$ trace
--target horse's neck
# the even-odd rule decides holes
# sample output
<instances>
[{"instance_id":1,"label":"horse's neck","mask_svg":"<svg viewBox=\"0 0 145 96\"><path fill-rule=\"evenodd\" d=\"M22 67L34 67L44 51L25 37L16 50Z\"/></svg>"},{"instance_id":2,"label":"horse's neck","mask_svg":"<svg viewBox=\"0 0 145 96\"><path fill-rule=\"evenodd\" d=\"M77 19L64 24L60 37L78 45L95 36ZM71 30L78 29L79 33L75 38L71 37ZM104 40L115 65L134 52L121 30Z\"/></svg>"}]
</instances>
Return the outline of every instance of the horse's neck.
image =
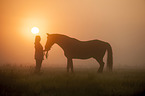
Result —
<instances>
[{"instance_id":1,"label":"horse's neck","mask_svg":"<svg viewBox=\"0 0 145 96\"><path fill-rule=\"evenodd\" d=\"M55 40L53 45L55 44L59 45L62 49L63 47L63 41L58 39L56 40Z\"/></svg>"},{"instance_id":2,"label":"horse's neck","mask_svg":"<svg viewBox=\"0 0 145 96\"><path fill-rule=\"evenodd\" d=\"M56 43L58 45L64 50L68 49L68 46L71 46L71 44L78 43L78 40L62 35L55 34L51 35L54 37L52 37L54 44Z\"/></svg>"},{"instance_id":3,"label":"horse's neck","mask_svg":"<svg viewBox=\"0 0 145 96\"><path fill-rule=\"evenodd\" d=\"M64 38L60 36L61 37L57 36L59 37L53 37L55 38L54 43L55 44L59 45L64 51L66 44L67 41L66 38Z\"/></svg>"}]
</instances>

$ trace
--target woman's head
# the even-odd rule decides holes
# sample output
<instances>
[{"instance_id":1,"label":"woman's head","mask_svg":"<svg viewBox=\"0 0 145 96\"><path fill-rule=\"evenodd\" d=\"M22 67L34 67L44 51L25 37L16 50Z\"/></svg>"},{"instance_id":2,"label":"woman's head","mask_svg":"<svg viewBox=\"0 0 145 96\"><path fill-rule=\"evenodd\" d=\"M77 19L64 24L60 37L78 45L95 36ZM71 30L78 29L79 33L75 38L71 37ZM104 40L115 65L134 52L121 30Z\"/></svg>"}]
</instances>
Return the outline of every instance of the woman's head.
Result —
<instances>
[{"instance_id":1,"label":"woman's head","mask_svg":"<svg viewBox=\"0 0 145 96\"><path fill-rule=\"evenodd\" d=\"M41 38L38 34L35 38L35 43L40 42Z\"/></svg>"}]
</instances>

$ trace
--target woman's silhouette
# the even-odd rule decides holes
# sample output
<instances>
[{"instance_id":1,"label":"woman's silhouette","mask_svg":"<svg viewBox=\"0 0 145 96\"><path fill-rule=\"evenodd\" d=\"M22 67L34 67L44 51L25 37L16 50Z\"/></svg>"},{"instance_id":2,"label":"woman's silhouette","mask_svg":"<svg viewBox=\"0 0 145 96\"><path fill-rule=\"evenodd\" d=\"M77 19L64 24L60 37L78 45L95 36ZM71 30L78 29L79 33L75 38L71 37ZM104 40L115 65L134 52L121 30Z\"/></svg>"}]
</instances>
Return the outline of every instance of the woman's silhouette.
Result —
<instances>
[{"instance_id":1,"label":"woman's silhouette","mask_svg":"<svg viewBox=\"0 0 145 96\"><path fill-rule=\"evenodd\" d=\"M43 53L43 48L41 44L40 43L41 37L40 36L36 36L35 39L35 57L36 63L35 72L38 73L40 72L42 62L44 58L42 57L44 56Z\"/></svg>"}]
</instances>

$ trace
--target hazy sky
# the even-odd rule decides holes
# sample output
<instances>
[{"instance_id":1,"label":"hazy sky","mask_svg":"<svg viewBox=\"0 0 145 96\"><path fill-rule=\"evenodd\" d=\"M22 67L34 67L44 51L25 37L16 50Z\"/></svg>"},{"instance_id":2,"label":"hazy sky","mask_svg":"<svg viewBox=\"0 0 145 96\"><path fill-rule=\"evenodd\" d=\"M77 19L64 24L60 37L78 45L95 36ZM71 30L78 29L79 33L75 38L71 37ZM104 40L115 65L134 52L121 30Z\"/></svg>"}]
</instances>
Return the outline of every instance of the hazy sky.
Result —
<instances>
[{"instance_id":1,"label":"hazy sky","mask_svg":"<svg viewBox=\"0 0 145 96\"><path fill-rule=\"evenodd\" d=\"M7 63L14 64L24 64L29 65L35 64L34 59L34 39L35 35L31 33L31 28L36 25L40 30L40 35L42 39L41 43L44 47L47 38L46 33L53 33L64 34L76 38L80 40L88 40L97 39L109 42L112 46L114 55L114 66L118 65L129 66L135 65L136 66L145 64L145 0L0 0L0 63L3 64ZM63 50L55 44L49 53L49 58L42 63L45 65L61 65L66 66L66 59L63 54ZM98 64L94 64L96 60L90 59L88 60L75 60L74 67L79 63L84 63L89 65L87 66L98 66Z\"/></svg>"}]
</instances>

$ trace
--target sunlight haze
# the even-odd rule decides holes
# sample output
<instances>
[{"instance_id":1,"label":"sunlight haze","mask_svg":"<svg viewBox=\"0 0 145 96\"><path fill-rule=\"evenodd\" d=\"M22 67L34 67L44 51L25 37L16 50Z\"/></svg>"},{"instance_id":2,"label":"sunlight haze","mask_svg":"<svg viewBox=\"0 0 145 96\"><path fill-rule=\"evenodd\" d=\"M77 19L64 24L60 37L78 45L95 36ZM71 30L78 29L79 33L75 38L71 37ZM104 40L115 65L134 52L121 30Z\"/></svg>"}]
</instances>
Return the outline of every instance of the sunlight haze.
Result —
<instances>
[{"instance_id":1,"label":"sunlight haze","mask_svg":"<svg viewBox=\"0 0 145 96\"><path fill-rule=\"evenodd\" d=\"M39 33L37 34L41 36L41 43L44 48L47 38L46 33L53 34L53 33L62 34L84 41L96 39L102 40L110 43L113 49L114 62L114 66L140 66L145 64L145 4L145 0L0 0L0 60L0 64L15 64L22 65L35 65L34 54L34 41L36 35L31 33L31 29L36 25L39 29ZM66 59L61 48L55 44L51 49L48 54L48 59L45 59L42 65L47 66L62 66L66 67ZM94 59L90 59L86 60L74 60L74 67L79 66L91 67L95 66L95 67L99 66Z\"/></svg>"}]
</instances>

